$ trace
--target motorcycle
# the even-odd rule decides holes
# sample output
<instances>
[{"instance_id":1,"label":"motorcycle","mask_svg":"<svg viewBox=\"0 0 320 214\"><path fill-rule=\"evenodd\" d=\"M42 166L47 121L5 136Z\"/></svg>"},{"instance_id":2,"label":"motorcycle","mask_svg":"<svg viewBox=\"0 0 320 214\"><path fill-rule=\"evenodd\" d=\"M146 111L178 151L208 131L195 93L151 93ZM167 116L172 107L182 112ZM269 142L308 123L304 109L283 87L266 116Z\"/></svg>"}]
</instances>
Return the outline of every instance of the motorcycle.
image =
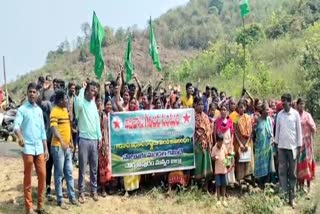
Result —
<instances>
[{"instance_id":1,"label":"motorcycle","mask_svg":"<svg viewBox=\"0 0 320 214\"><path fill-rule=\"evenodd\" d=\"M15 108L11 108L13 109L7 109L5 112L1 113L0 114L0 122L1 126L0 131L0 139L4 139L6 142L8 139L10 135L15 142L16 137L14 133L14 121L17 113L17 109Z\"/></svg>"}]
</instances>

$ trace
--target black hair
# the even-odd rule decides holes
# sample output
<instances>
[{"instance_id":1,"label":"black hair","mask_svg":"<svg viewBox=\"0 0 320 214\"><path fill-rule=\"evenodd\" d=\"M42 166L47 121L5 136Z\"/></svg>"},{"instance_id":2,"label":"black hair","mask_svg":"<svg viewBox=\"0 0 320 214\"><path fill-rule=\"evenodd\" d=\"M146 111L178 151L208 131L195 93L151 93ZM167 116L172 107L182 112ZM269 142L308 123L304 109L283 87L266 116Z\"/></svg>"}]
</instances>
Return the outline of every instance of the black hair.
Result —
<instances>
[{"instance_id":1,"label":"black hair","mask_svg":"<svg viewBox=\"0 0 320 214\"><path fill-rule=\"evenodd\" d=\"M106 96L104 100L104 107L107 103L108 102L110 101L112 105L112 101L110 96Z\"/></svg>"},{"instance_id":2,"label":"black hair","mask_svg":"<svg viewBox=\"0 0 320 214\"><path fill-rule=\"evenodd\" d=\"M222 95L223 94L227 95L226 94L226 93L222 91L220 93L220 98Z\"/></svg>"},{"instance_id":3,"label":"black hair","mask_svg":"<svg viewBox=\"0 0 320 214\"><path fill-rule=\"evenodd\" d=\"M76 85L76 91L81 89L81 86L80 85Z\"/></svg>"},{"instance_id":4,"label":"black hair","mask_svg":"<svg viewBox=\"0 0 320 214\"><path fill-rule=\"evenodd\" d=\"M61 80L63 79L59 79L55 82L57 82L59 88L61 89L65 89L65 81Z\"/></svg>"},{"instance_id":5,"label":"black hair","mask_svg":"<svg viewBox=\"0 0 320 214\"><path fill-rule=\"evenodd\" d=\"M237 105L239 107L241 105L243 105L245 108L247 106L246 101L243 99L239 100L239 101Z\"/></svg>"},{"instance_id":6,"label":"black hair","mask_svg":"<svg viewBox=\"0 0 320 214\"><path fill-rule=\"evenodd\" d=\"M55 104L57 104L62 100L64 99L66 94L64 90L60 89L58 89L55 93L54 100Z\"/></svg>"},{"instance_id":7,"label":"black hair","mask_svg":"<svg viewBox=\"0 0 320 214\"><path fill-rule=\"evenodd\" d=\"M100 88L100 84L99 83L95 81L91 81L91 84L97 88L99 92Z\"/></svg>"},{"instance_id":8,"label":"black hair","mask_svg":"<svg viewBox=\"0 0 320 214\"><path fill-rule=\"evenodd\" d=\"M39 82L44 83L45 82L45 78L43 76L39 76L38 79Z\"/></svg>"},{"instance_id":9,"label":"black hair","mask_svg":"<svg viewBox=\"0 0 320 214\"><path fill-rule=\"evenodd\" d=\"M55 83L59 80L56 78L55 78L53 79L53 83Z\"/></svg>"},{"instance_id":10,"label":"black hair","mask_svg":"<svg viewBox=\"0 0 320 214\"><path fill-rule=\"evenodd\" d=\"M153 89L151 85L149 85L147 89L147 93L148 93L152 92L152 88Z\"/></svg>"},{"instance_id":11,"label":"black hair","mask_svg":"<svg viewBox=\"0 0 320 214\"><path fill-rule=\"evenodd\" d=\"M195 98L194 96L194 105L198 105L201 101L202 103L202 99L200 97L196 96Z\"/></svg>"},{"instance_id":12,"label":"black hair","mask_svg":"<svg viewBox=\"0 0 320 214\"><path fill-rule=\"evenodd\" d=\"M136 88L135 84L132 83L128 85L128 89L131 90L132 89L133 90L137 89Z\"/></svg>"},{"instance_id":13,"label":"black hair","mask_svg":"<svg viewBox=\"0 0 320 214\"><path fill-rule=\"evenodd\" d=\"M222 108L226 108L228 111L228 108L226 103L221 103L219 107L220 111Z\"/></svg>"},{"instance_id":14,"label":"black hair","mask_svg":"<svg viewBox=\"0 0 320 214\"><path fill-rule=\"evenodd\" d=\"M205 88L205 90L210 90L210 87L207 85Z\"/></svg>"},{"instance_id":15,"label":"black hair","mask_svg":"<svg viewBox=\"0 0 320 214\"><path fill-rule=\"evenodd\" d=\"M199 92L198 88L195 87L194 89L193 96L195 97L199 97Z\"/></svg>"},{"instance_id":16,"label":"black hair","mask_svg":"<svg viewBox=\"0 0 320 214\"><path fill-rule=\"evenodd\" d=\"M135 96L131 97L130 96L129 102L130 104L132 100L135 100L137 103L137 100Z\"/></svg>"},{"instance_id":17,"label":"black hair","mask_svg":"<svg viewBox=\"0 0 320 214\"><path fill-rule=\"evenodd\" d=\"M283 95L282 95L281 99L290 103L292 102L292 98L290 94L285 94Z\"/></svg>"},{"instance_id":18,"label":"black hair","mask_svg":"<svg viewBox=\"0 0 320 214\"><path fill-rule=\"evenodd\" d=\"M85 93L89 91L91 86L95 86L93 87L97 86L95 84L95 82L91 82L87 83L87 85L85 89Z\"/></svg>"},{"instance_id":19,"label":"black hair","mask_svg":"<svg viewBox=\"0 0 320 214\"><path fill-rule=\"evenodd\" d=\"M217 95L218 93L218 91L216 87L211 87L211 91L215 91L216 93Z\"/></svg>"},{"instance_id":20,"label":"black hair","mask_svg":"<svg viewBox=\"0 0 320 214\"><path fill-rule=\"evenodd\" d=\"M114 88L115 87L117 86L117 82L114 80L113 79L110 83L110 86L111 84Z\"/></svg>"},{"instance_id":21,"label":"black hair","mask_svg":"<svg viewBox=\"0 0 320 214\"><path fill-rule=\"evenodd\" d=\"M255 107L259 104L260 100L257 98L255 99L254 100L254 107Z\"/></svg>"},{"instance_id":22,"label":"black hair","mask_svg":"<svg viewBox=\"0 0 320 214\"><path fill-rule=\"evenodd\" d=\"M192 83L186 83L186 90L188 90L188 88L192 86Z\"/></svg>"},{"instance_id":23,"label":"black hair","mask_svg":"<svg viewBox=\"0 0 320 214\"><path fill-rule=\"evenodd\" d=\"M216 135L216 141L219 142L223 141L224 140L224 136L222 134L218 133Z\"/></svg>"},{"instance_id":24,"label":"black hair","mask_svg":"<svg viewBox=\"0 0 320 214\"><path fill-rule=\"evenodd\" d=\"M29 83L27 88L28 92L30 89L34 89L37 90L37 84L33 82L31 83Z\"/></svg>"},{"instance_id":25,"label":"black hair","mask_svg":"<svg viewBox=\"0 0 320 214\"><path fill-rule=\"evenodd\" d=\"M297 105L304 103L305 103L303 99L302 98L298 98L297 103Z\"/></svg>"},{"instance_id":26,"label":"black hair","mask_svg":"<svg viewBox=\"0 0 320 214\"><path fill-rule=\"evenodd\" d=\"M208 110L209 110L215 107L217 105L214 103L210 103L209 106Z\"/></svg>"},{"instance_id":27,"label":"black hair","mask_svg":"<svg viewBox=\"0 0 320 214\"><path fill-rule=\"evenodd\" d=\"M261 109L259 113L262 114L262 111L266 110L269 106L267 102L263 102L261 106Z\"/></svg>"},{"instance_id":28,"label":"black hair","mask_svg":"<svg viewBox=\"0 0 320 214\"><path fill-rule=\"evenodd\" d=\"M68 84L68 88L69 90L72 86L76 86L76 85L74 81L70 81Z\"/></svg>"},{"instance_id":29,"label":"black hair","mask_svg":"<svg viewBox=\"0 0 320 214\"><path fill-rule=\"evenodd\" d=\"M99 100L103 101L103 97L98 93L96 96L96 101Z\"/></svg>"}]
</instances>

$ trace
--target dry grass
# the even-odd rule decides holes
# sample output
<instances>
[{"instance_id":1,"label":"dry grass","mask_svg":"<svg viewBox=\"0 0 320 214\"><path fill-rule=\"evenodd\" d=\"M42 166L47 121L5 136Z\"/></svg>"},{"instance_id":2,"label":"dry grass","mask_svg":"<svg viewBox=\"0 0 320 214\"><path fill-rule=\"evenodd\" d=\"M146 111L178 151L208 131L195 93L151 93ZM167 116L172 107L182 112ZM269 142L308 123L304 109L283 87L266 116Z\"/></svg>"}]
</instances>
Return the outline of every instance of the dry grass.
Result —
<instances>
[{"instance_id":1,"label":"dry grass","mask_svg":"<svg viewBox=\"0 0 320 214\"><path fill-rule=\"evenodd\" d=\"M100 198L99 202L95 202L91 199L88 199L87 203L78 207L68 205L70 209L68 211L62 210L56 206L56 202L46 202L46 207L50 213L79 213L83 214L88 213L151 213L210 213L214 212L223 213L311 213L319 200L319 195L316 194L316 189L319 194L320 185L319 180L316 179L313 190L309 201L304 197L299 198L299 205L298 209L294 210L287 206L283 205L280 199L269 192L261 192L253 193L241 196L237 194L233 194L228 200L229 208L216 207L216 197L203 193L196 188L192 188L174 195L169 195L165 194L158 189L153 189L142 195L130 197L116 196L109 196L106 198ZM8 214L23 213L23 196L22 181L23 177L22 162L21 158L8 158L0 157L0 213ZM33 179L33 184L36 185L36 177L34 174ZM34 201L36 197L36 190L34 187ZM77 173L75 169L74 175L77 179Z\"/></svg>"}]
</instances>

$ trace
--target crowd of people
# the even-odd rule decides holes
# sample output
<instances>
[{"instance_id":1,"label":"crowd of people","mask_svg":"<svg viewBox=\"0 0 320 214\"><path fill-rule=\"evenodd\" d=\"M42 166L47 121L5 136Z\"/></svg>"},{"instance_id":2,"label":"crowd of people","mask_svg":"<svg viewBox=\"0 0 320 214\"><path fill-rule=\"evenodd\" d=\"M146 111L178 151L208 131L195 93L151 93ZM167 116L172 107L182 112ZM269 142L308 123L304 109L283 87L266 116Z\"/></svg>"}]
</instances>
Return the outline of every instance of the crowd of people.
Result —
<instances>
[{"instance_id":1,"label":"crowd of people","mask_svg":"<svg viewBox=\"0 0 320 214\"><path fill-rule=\"evenodd\" d=\"M45 190L48 198L52 195L51 180L53 171L54 184L57 203L62 209L68 209L63 200L66 196L73 205L86 203L85 179L87 164L90 169L90 194L94 201L109 194L113 194L123 190L127 196L144 186L152 184L159 178L169 191L177 185L188 186L195 182L209 192L214 187L218 200L218 205L227 206L226 191L227 186L235 187L247 182L262 188L269 182L279 183L280 189L291 206L295 206L295 190L297 185L303 191L307 182L307 191L310 191L310 183L315 175L315 161L313 155L313 135L316 131L316 125L310 114L305 111L303 98L293 101L290 94L284 94L279 101L254 99L247 90L243 90L242 97L237 100L207 85L202 93L198 85L186 84L186 92L181 92L178 86L162 87L163 79L153 87L150 82L143 86L134 74L133 78L137 84L127 84L124 80L124 71L121 66L117 79L101 86L98 82L87 80L80 85L73 81L66 83L62 80L54 79L50 75L39 78L37 83L30 83L27 88L27 99L18 109L14 127L20 145L23 149L24 175L23 185L24 189L25 206L27 213L34 213L32 201L31 178L34 164L38 179L38 194L37 213L47 213L43 207ZM182 108L195 108L194 152L195 156L195 169L156 174L126 176L122 178L112 176L109 158L109 131L108 114L121 111L132 111L158 109L179 109ZM76 197L73 173L73 166L79 167L78 182L78 199ZM67 185L65 194L63 190L63 181Z\"/></svg>"}]
</instances>

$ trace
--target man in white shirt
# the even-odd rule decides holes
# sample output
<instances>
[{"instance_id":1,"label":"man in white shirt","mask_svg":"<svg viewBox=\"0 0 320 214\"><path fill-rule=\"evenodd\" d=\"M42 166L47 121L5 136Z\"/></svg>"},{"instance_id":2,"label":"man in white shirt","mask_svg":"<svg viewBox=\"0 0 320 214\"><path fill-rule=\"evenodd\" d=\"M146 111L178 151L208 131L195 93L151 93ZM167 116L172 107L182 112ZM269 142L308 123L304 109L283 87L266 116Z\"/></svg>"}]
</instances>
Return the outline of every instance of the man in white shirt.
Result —
<instances>
[{"instance_id":1,"label":"man in white shirt","mask_svg":"<svg viewBox=\"0 0 320 214\"><path fill-rule=\"evenodd\" d=\"M299 113L295 109L291 108L291 101L292 99L290 94L285 94L281 97L283 105L283 110L278 114L276 124L276 136L275 140L278 147L279 171L279 175L280 187L283 192L288 193L289 197L289 202L294 209L295 203L294 203L296 180L297 181L296 173L297 161L299 154L300 147L302 146L302 133L300 120Z\"/></svg>"}]
</instances>

